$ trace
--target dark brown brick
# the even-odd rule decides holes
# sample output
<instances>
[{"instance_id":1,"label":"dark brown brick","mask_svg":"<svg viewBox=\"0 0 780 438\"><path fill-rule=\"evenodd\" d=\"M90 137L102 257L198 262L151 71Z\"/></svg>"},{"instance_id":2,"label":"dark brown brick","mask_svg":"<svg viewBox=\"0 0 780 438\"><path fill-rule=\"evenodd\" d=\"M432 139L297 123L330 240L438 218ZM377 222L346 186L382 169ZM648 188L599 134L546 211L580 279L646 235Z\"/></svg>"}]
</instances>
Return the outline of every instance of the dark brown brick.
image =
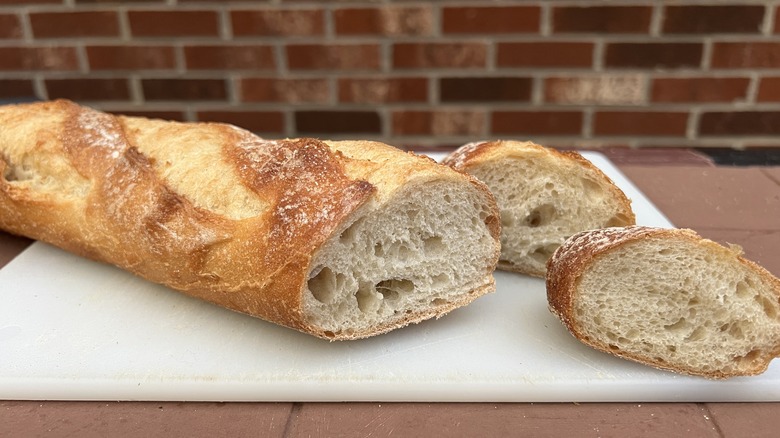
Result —
<instances>
[{"instance_id":1,"label":"dark brown brick","mask_svg":"<svg viewBox=\"0 0 780 438\"><path fill-rule=\"evenodd\" d=\"M18 16L14 14L0 14L0 39L18 39L23 36L21 24Z\"/></svg>"},{"instance_id":2,"label":"dark brown brick","mask_svg":"<svg viewBox=\"0 0 780 438\"><path fill-rule=\"evenodd\" d=\"M582 131L583 116L581 112L569 111L495 111L492 115L491 133L496 134L550 135L580 135Z\"/></svg>"},{"instance_id":3,"label":"dark brown brick","mask_svg":"<svg viewBox=\"0 0 780 438\"><path fill-rule=\"evenodd\" d=\"M60 70L67 71L78 70L78 62L75 48L66 46L50 47L24 46L26 47L0 47L0 71L56 71Z\"/></svg>"},{"instance_id":4,"label":"dark brown brick","mask_svg":"<svg viewBox=\"0 0 780 438\"><path fill-rule=\"evenodd\" d=\"M266 9L264 10L233 10L230 15L232 24L233 34L240 37L245 36L315 36L324 34L324 19L323 10L319 9L314 10L298 9L292 10Z\"/></svg>"},{"instance_id":5,"label":"dark brown brick","mask_svg":"<svg viewBox=\"0 0 780 438\"><path fill-rule=\"evenodd\" d=\"M375 44L347 44L333 45L306 44L302 45L290 45L286 48L288 67L293 70L378 70L380 66L379 53L379 46Z\"/></svg>"},{"instance_id":6,"label":"dark brown brick","mask_svg":"<svg viewBox=\"0 0 780 438\"><path fill-rule=\"evenodd\" d=\"M294 115L295 125L297 134L381 134L381 121L378 113L373 111L296 111Z\"/></svg>"},{"instance_id":7,"label":"dark brown brick","mask_svg":"<svg viewBox=\"0 0 780 438\"><path fill-rule=\"evenodd\" d=\"M746 136L750 135L763 136L775 136L780 135L780 112L776 111L740 111L738 112L708 112L701 114L699 122L699 134L703 136Z\"/></svg>"},{"instance_id":8,"label":"dark brown brick","mask_svg":"<svg viewBox=\"0 0 780 438\"><path fill-rule=\"evenodd\" d=\"M694 78L654 78L652 88L652 102L672 102L676 103L687 102L731 102L745 99L750 78L710 78L696 77Z\"/></svg>"},{"instance_id":9,"label":"dark brown brick","mask_svg":"<svg viewBox=\"0 0 780 438\"><path fill-rule=\"evenodd\" d=\"M182 111L170 110L165 110L143 109L143 110L124 108L112 108L110 109L104 109L105 111L113 114L129 116L130 117L143 117L148 118L183 122L186 121L186 116Z\"/></svg>"},{"instance_id":10,"label":"dark brown brick","mask_svg":"<svg viewBox=\"0 0 780 438\"><path fill-rule=\"evenodd\" d=\"M175 56L173 47L169 46L124 46L108 45L106 46L87 46L86 51L89 64L91 70L162 70L175 68Z\"/></svg>"},{"instance_id":11,"label":"dark brown brick","mask_svg":"<svg viewBox=\"0 0 780 438\"><path fill-rule=\"evenodd\" d=\"M713 50L711 64L713 68L777 68L780 64L780 43L776 42L718 42L713 45Z\"/></svg>"},{"instance_id":12,"label":"dark brown brick","mask_svg":"<svg viewBox=\"0 0 780 438\"><path fill-rule=\"evenodd\" d=\"M687 128L687 121L689 116L688 112L661 112L639 111L599 111L594 115L593 130L595 135L634 135L657 136L685 136Z\"/></svg>"},{"instance_id":13,"label":"dark brown brick","mask_svg":"<svg viewBox=\"0 0 780 438\"><path fill-rule=\"evenodd\" d=\"M53 3L62 4L64 0L0 0L0 5L6 6L17 5L25 5L46 4L55 4Z\"/></svg>"},{"instance_id":14,"label":"dark brown brick","mask_svg":"<svg viewBox=\"0 0 780 438\"><path fill-rule=\"evenodd\" d=\"M486 66L487 48L484 43L398 43L393 46L393 67L398 68L477 68Z\"/></svg>"},{"instance_id":15,"label":"dark brown brick","mask_svg":"<svg viewBox=\"0 0 780 438\"><path fill-rule=\"evenodd\" d=\"M505 33L537 33L540 29L540 21L541 9L536 6L490 6L488 7L445 7L442 11L442 29L445 34L466 33L490 34Z\"/></svg>"},{"instance_id":16,"label":"dark brown brick","mask_svg":"<svg viewBox=\"0 0 780 438\"><path fill-rule=\"evenodd\" d=\"M233 45L229 46L188 46L184 47L185 62L188 69L197 70L220 70L241 69L264 70L272 70L276 67L274 57L274 48L269 45Z\"/></svg>"},{"instance_id":17,"label":"dark brown brick","mask_svg":"<svg viewBox=\"0 0 780 438\"><path fill-rule=\"evenodd\" d=\"M425 102L428 98L428 78L404 77L402 78L339 78L339 101L357 103L388 103L411 102Z\"/></svg>"},{"instance_id":18,"label":"dark brown brick","mask_svg":"<svg viewBox=\"0 0 780 438\"><path fill-rule=\"evenodd\" d=\"M649 33L652 12L652 8L648 6L592 6L586 7L572 6L570 7L555 7L552 11L552 27L554 33L605 33L644 34Z\"/></svg>"},{"instance_id":19,"label":"dark brown brick","mask_svg":"<svg viewBox=\"0 0 780 438\"><path fill-rule=\"evenodd\" d=\"M511 43L499 43L497 49L497 65L503 67L591 67L593 63L593 53L594 45L590 43L562 42L513 42Z\"/></svg>"},{"instance_id":20,"label":"dark brown brick","mask_svg":"<svg viewBox=\"0 0 780 438\"><path fill-rule=\"evenodd\" d=\"M0 98L23 98L35 96L35 93L32 81L24 79L0 79Z\"/></svg>"},{"instance_id":21,"label":"dark brown brick","mask_svg":"<svg viewBox=\"0 0 780 438\"><path fill-rule=\"evenodd\" d=\"M271 78L246 78L241 80L241 100L248 102L274 102L297 103L327 103L330 95L328 81L320 78L303 78L293 79Z\"/></svg>"},{"instance_id":22,"label":"dark brown brick","mask_svg":"<svg viewBox=\"0 0 780 438\"><path fill-rule=\"evenodd\" d=\"M130 95L128 81L124 79L82 78L75 79L49 79L45 80L45 85L50 99L64 98L79 101L127 100L130 100Z\"/></svg>"},{"instance_id":23,"label":"dark brown brick","mask_svg":"<svg viewBox=\"0 0 780 438\"><path fill-rule=\"evenodd\" d=\"M197 114L198 121L226 123L234 125L256 133L263 133L282 134L284 131L284 114L277 111L248 111L220 110L218 111L198 111Z\"/></svg>"},{"instance_id":24,"label":"dark brown brick","mask_svg":"<svg viewBox=\"0 0 780 438\"><path fill-rule=\"evenodd\" d=\"M485 112L479 111L435 110L437 111L397 111L392 113L392 134L400 136L423 135L452 136L476 136L483 135L485 129L486 119Z\"/></svg>"},{"instance_id":25,"label":"dark brown brick","mask_svg":"<svg viewBox=\"0 0 780 438\"><path fill-rule=\"evenodd\" d=\"M683 6L666 6L664 15L663 28L663 34L699 34L722 33L759 33L766 8L762 5L685 5Z\"/></svg>"},{"instance_id":26,"label":"dark brown brick","mask_svg":"<svg viewBox=\"0 0 780 438\"><path fill-rule=\"evenodd\" d=\"M606 67L629 68L666 68L699 67L701 63L703 45L699 43L612 43L606 45L605 62Z\"/></svg>"},{"instance_id":27,"label":"dark brown brick","mask_svg":"<svg viewBox=\"0 0 780 438\"><path fill-rule=\"evenodd\" d=\"M519 77L465 77L461 78L441 78L439 84L441 102L479 102L502 101L529 101L531 97L532 79Z\"/></svg>"},{"instance_id":28,"label":"dark brown brick","mask_svg":"<svg viewBox=\"0 0 780 438\"><path fill-rule=\"evenodd\" d=\"M431 35L433 28L433 20L431 7L405 7L390 6L378 8L358 8L338 9L333 11L336 35L375 35L394 36Z\"/></svg>"},{"instance_id":29,"label":"dark brown brick","mask_svg":"<svg viewBox=\"0 0 780 438\"><path fill-rule=\"evenodd\" d=\"M191 79L168 78L164 79L146 79L142 80L142 87L145 98L152 101L167 100L177 101L178 100L186 101L201 100L225 100L227 96L225 81L220 79Z\"/></svg>"},{"instance_id":30,"label":"dark brown brick","mask_svg":"<svg viewBox=\"0 0 780 438\"><path fill-rule=\"evenodd\" d=\"M132 10L127 13L132 35L138 37L179 37L202 36L219 36L219 29L218 19L216 11L198 10L180 10L148 11Z\"/></svg>"},{"instance_id":31,"label":"dark brown brick","mask_svg":"<svg viewBox=\"0 0 780 438\"><path fill-rule=\"evenodd\" d=\"M39 38L82 37L107 37L119 35L119 25L118 16L115 11L71 11L67 12L50 12L30 13L30 20L33 36Z\"/></svg>"},{"instance_id":32,"label":"dark brown brick","mask_svg":"<svg viewBox=\"0 0 780 438\"><path fill-rule=\"evenodd\" d=\"M160 3L165 3L167 0L75 0L75 4L79 5L82 4L90 5L93 4L112 4L117 5L123 3L145 3L149 4Z\"/></svg>"},{"instance_id":33,"label":"dark brown brick","mask_svg":"<svg viewBox=\"0 0 780 438\"><path fill-rule=\"evenodd\" d=\"M780 102L780 77L762 77L760 80L756 99L760 102Z\"/></svg>"}]
</instances>

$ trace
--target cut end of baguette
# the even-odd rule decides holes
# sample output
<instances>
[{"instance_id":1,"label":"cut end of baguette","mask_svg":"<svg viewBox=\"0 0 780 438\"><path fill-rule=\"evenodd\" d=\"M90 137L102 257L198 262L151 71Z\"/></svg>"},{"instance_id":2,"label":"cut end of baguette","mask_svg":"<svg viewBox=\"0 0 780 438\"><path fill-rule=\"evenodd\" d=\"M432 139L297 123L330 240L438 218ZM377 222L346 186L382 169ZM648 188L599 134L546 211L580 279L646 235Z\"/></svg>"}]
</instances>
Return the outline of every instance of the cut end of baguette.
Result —
<instances>
[{"instance_id":1,"label":"cut end of baguette","mask_svg":"<svg viewBox=\"0 0 780 438\"><path fill-rule=\"evenodd\" d=\"M304 295L303 309L311 330L328 339L355 339L382 333L397 327L440 316L495 289L492 274L498 253L497 231L488 226L491 220L497 222L495 209L478 190L464 191L463 184L451 181L435 181L408 187L381 206L367 205L352 223L324 245L314 259Z\"/></svg>"},{"instance_id":2,"label":"cut end of baguette","mask_svg":"<svg viewBox=\"0 0 780 438\"><path fill-rule=\"evenodd\" d=\"M529 142L505 141L466 144L448 157L444 163L456 169L469 173L485 183L496 197L500 210L502 229L501 241L502 249L499 268L541 277L545 275L547 261L568 236L584 230L635 224L635 217L627 197L608 177L579 154L572 152L564 153Z\"/></svg>"},{"instance_id":3,"label":"cut end of baguette","mask_svg":"<svg viewBox=\"0 0 780 438\"><path fill-rule=\"evenodd\" d=\"M550 261L547 279L548 297L551 309L579 340L599 350L662 369L715 379L759 374L765 371L770 361L780 354L780 281L758 265L741 257L739 249L723 247L688 230L670 230L636 226L590 231L573 236L558 250Z\"/></svg>"}]
</instances>

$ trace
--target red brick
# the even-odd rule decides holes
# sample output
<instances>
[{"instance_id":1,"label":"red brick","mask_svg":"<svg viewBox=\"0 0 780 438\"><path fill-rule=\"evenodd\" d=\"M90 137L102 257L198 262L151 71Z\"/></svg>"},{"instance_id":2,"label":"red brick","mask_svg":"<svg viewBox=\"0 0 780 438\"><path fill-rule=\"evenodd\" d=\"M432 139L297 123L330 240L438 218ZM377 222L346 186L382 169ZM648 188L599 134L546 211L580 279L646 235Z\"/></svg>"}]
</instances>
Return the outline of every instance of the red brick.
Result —
<instances>
[{"instance_id":1,"label":"red brick","mask_svg":"<svg viewBox=\"0 0 780 438\"><path fill-rule=\"evenodd\" d=\"M231 46L184 46L184 52L187 69L200 70L206 69L217 70L241 69L264 70L271 70L275 68L274 51L273 47L269 45L235 45Z\"/></svg>"},{"instance_id":2,"label":"red brick","mask_svg":"<svg viewBox=\"0 0 780 438\"><path fill-rule=\"evenodd\" d=\"M484 43L396 43L393 47L393 67L398 68L477 68L486 66L487 48Z\"/></svg>"},{"instance_id":3,"label":"red brick","mask_svg":"<svg viewBox=\"0 0 780 438\"><path fill-rule=\"evenodd\" d=\"M45 84L49 99L63 98L78 101L124 100L130 100L130 95L128 81L124 79L80 78L79 78L77 79L46 79Z\"/></svg>"},{"instance_id":4,"label":"red brick","mask_svg":"<svg viewBox=\"0 0 780 438\"><path fill-rule=\"evenodd\" d=\"M161 3L165 3L167 0L74 0L76 5L85 4L89 5L96 4L107 4L130 3L144 3L148 4Z\"/></svg>"},{"instance_id":5,"label":"red brick","mask_svg":"<svg viewBox=\"0 0 780 438\"><path fill-rule=\"evenodd\" d=\"M606 67L633 68L666 68L699 67L701 63L703 45L699 43L612 43L606 45L605 62Z\"/></svg>"},{"instance_id":6,"label":"red brick","mask_svg":"<svg viewBox=\"0 0 780 438\"><path fill-rule=\"evenodd\" d=\"M184 101L201 100L225 100L227 96L225 81L220 79L191 79L167 78L165 79L146 79L142 80L142 89L146 100L167 100L176 101L180 100Z\"/></svg>"},{"instance_id":7,"label":"red brick","mask_svg":"<svg viewBox=\"0 0 780 438\"><path fill-rule=\"evenodd\" d=\"M760 80L756 99L760 102L780 102L780 77L762 77Z\"/></svg>"},{"instance_id":8,"label":"red brick","mask_svg":"<svg viewBox=\"0 0 780 438\"><path fill-rule=\"evenodd\" d=\"M378 8L360 8L338 9L333 12L336 35L382 35L386 36L417 35L431 35L433 28L433 20L431 7L399 7L389 6Z\"/></svg>"},{"instance_id":9,"label":"red brick","mask_svg":"<svg viewBox=\"0 0 780 438\"><path fill-rule=\"evenodd\" d=\"M731 102L745 99L750 78L706 78L698 77L696 78L654 78L652 89L652 101L657 102Z\"/></svg>"},{"instance_id":10,"label":"red brick","mask_svg":"<svg viewBox=\"0 0 780 438\"><path fill-rule=\"evenodd\" d=\"M663 34L699 34L722 33L759 33L761 28L765 11L765 6L753 5L687 5L683 6L666 6L663 24Z\"/></svg>"},{"instance_id":11,"label":"red brick","mask_svg":"<svg viewBox=\"0 0 780 438\"><path fill-rule=\"evenodd\" d=\"M201 36L219 36L219 31L218 17L216 11L184 10L144 11L131 10L127 13L132 35L138 37L178 37Z\"/></svg>"},{"instance_id":12,"label":"red brick","mask_svg":"<svg viewBox=\"0 0 780 438\"><path fill-rule=\"evenodd\" d=\"M594 45L590 43L562 42L514 42L512 43L499 43L497 49L497 65L503 67L591 67L593 63L593 51Z\"/></svg>"},{"instance_id":13,"label":"red brick","mask_svg":"<svg viewBox=\"0 0 780 438\"><path fill-rule=\"evenodd\" d=\"M75 11L71 12L30 13L30 20L33 36L39 38L82 37L110 37L119 35L119 25L118 16L115 11Z\"/></svg>"},{"instance_id":14,"label":"red brick","mask_svg":"<svg viewBox=\"0 0 780 438\"><path fill-rule=\"evenodd\" d=\"M373 111L296 111L294 116L296 131L297 135L306 134L381 134L381 121L378 113Z\"/></svg>"},{"instance_id":15,"label":"red brick","mask_svg":"<svg viewBox=\"0 0 780 438\"><path fill-rule=\"evenodd\" d=\"M326 45L312 44L304 44L300 45L288 45L286 49L288 67L293 70L376 70L380 69L379 46L375 44L330 44Z\"/></svg>"},{"instance_id":16,"label":"red brick","mask_svg":"<svg viewBox=\"0 0 780 438\"><path fill-rule=\"evenodd\" d=\"M14 14L0 14L0 39L18 39L22 37L22 30L20 21L18 16Z\"/></svg>"},{"instance_id":17,"label":"red brick","mask_svg":"<svg viewBox=\"0 0 780 438\"><path fill-rule=\"evenodd\" d=\"M284 132L284 114L276 111L247 111L221 110L213 111L198 111L197 114L198 121L226 123L234 125L256 133L269 133L280 134Z\"/></svg>"},{"instance_id":18,"label":"red brick","mask_svg":"<svg viewBox=\"0 0 780 438\"><path fill-rule=\"evenodd\" d=\"M265 9L267 10L234 10L230 14L234 36L315 36L324 34L324 21L323 10L319 9L315 10L296 9L292 10Z\"/></svg>"},{"instance_id":19,"label":"red brick","mask_svg":"<svg viewBox=\"0 0 780 438\"><path fill-rule=\"evenodd\" d=\"M22 98L35 96L35 93L32 80L23 79L0 79L0 98Z\"/></svg>"},{"instance_id":20,"label":"red brick","mask_svg":"<svg viewBox=\"0 0 780 438\"><path fill-rule=\"evenodd\" d=\"M486 114L481 111L466 111L439 110L435 111L398 111L392 113L392 135L427 135L450 136L476 136L483 135L486 123Z\"/></svg>"},{"instance_id":21,"label":"red brick","mask_svg":"<svg viewBox=\"0 0 780 438\"><path fill-rule=\"evenodd\" d=\"M718 42L714 44L711 64L713 68L777 68L780 64L780 43L776 42Z\"/></svg>"},{"instance_id":22,"label":"red brick","mask_svg":"<svg viewBox=\"0 0 780 438\"><path fill-rule=\"evenodd\" d=\"M594 116L593 129L594 135L634 135L657 136L685 136L687 128L687 121L689 116L688 112L660 112L638 111L598 111Z\"/></svg>"},{"instance_id":23,"label":"red brick","mask_svg":"<svg viewBox=\"0 0 780 438\"><path fill-rule=\"evenodd\" d=\"M508 101L512 102L529 101L531 97L532 79L520 77L461 77L459 78L441 78L439 83L440 91L440 101L445 102L475 102Z\"/></svg>"},{"instance_id":24,"label":"red brick","mask_svg":"<svg viewBox=\"0 0 780 438\"><path fill-rule=\"evenodd\" d=\"M4 6L9 5L25 5L46 4L54 4L52 3L62 4L64 0L0 0L0 5Z\"/></svg>"},{"instance_id":25,"label":"red brick","mask_svg":"<svg viewBox=\"0 0 780 438\"><path fill-rule=\"evenodd\" d=\"M552 11L552 30L556 33L605 33L644 34L649 33L652 12L652 8L648 6L594 6L586 7L572 6L570 7L555 7Z\"/></svg>"},{"instance_id":26,"label":"red brick","mask_svg":"<svg viewBox=\"0 0 780 438\"><path fill-rule=\"evenodd\" d=\"M741 111L737 112L710 112L704 113L700 116L699 125L699 133L703 136L746 136L750 135L765 136L775 136L780 135L780 112L774 111Z\"/></svg>"},{"instance_id":27,"label":"red brick","mask_svg":"<svg viewBox=\"0 0 780 438\"><path fill-rule=\"evenodd\" d=\"M340 78L338 83L339 91L339 101L357 103L388 103L411 102L425 102L428 98L428 78L405 77L403 78Z\"/></svg>"},{"instance_id":28,"label":"red brick","mask_svg":"<svg viewBox=\"0 0 780 438\"><path fill-rule=\"evenodd\" d=\"M499 6L497 7L445 7L442 11L442 29L445 34L463 33L472 34L525 33L537 33L540 29L540 19L541 9L536 6Z\"/></svg>"},{"instance_id":29,"label":"red brick","mask_svg":"<svg viewBox=\"0 0 780 438\"><path fill-rule=\"evenodd\" d=\"M608 105L623 104L634 105L643 104L645 99L646 83L642 75L625 75L603 74L598 76L578 77L551 77L544 80L545 101L563 104L595 104Z\"/></svg>"},{"instance_id":30,"label":"red brick","mask_svg":"<svg viewBox=\"0 0 780 438\"><path fill-rule=\"evenodd\" d=\"M567 111L496 111L492 113L491 133L496 134L550 135L580 135L582 130L583 116L581 112Z\"/></svg>"},{"instance_id":31,"label":"red brick","mask_svg":"<svg viewBox=\"0 0 780 438\"><path fill-rule=\"evenodd\" d=\"M291 79L269 78L246 78L241 81L241 100L248 102L274 102L297 103L327 103L330 95L328 81L324 79L311 78Z\"/></svg>"},{"instance_id":32,"label":"red brick","mask_svg":"<svg viewBox=\"0 0 780 438\"><path fill-rule=\"evenodd\" d=\"M61 70L70 71L78 69L78 62L75 48L59 46L57 47L43 47L27 46L25 47L0 47L0 71L7 71L11 70L18 71L24 70L37 71L54 71Z\"/></svg>"},{"instance_id":33,"label":"red brick","mask_svg":"<svg viewBox=\"0 0 780 438\"><path fill-rule=\"evenodd\" d=\"M169 46L121 46L109 45L107 46L87 46L86 51L89 64L91 70L162 70L175 68L175 56L173 47Z\"/></svg>"}]
</instances>

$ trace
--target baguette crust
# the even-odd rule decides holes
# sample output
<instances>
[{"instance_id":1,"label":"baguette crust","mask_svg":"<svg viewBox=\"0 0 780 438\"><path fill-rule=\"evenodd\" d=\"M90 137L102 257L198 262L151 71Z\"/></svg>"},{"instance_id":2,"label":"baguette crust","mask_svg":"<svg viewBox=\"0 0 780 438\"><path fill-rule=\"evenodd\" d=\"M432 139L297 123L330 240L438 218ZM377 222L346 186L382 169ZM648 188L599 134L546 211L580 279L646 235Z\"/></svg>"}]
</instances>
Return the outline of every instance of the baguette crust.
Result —
<instances>
[{"instance_id":1,"label":"baguette crust","mask_svg":"<svg viewBox=\"0 0 780 438\"><path fill-rule=\"evenodd\" d=\"M723 379L736 376L760 374L766 370L771 360L780 355L780 342L750 361L742 362L736 371L726 372L722 370L704 371L698 368L678 364L674 364L646 355L615 348L602 339L595 339L584 333L584 329L577 317L575 310L575 302L578 298L580 279L593 263L601 257L635 243L651 240L669 240L686 241L691 245L696 245L715 256L731 260L756 273L770 285L770 289L776 297L775 302L780 298L780 280L757 264L742 257L740 248L734 247L726 248L713 241L701 237L695 231L687 229L665 229L642 226L628 226L586 231L576 234L569 239L557 250L549 261L546 280L547 296L550 309L578 340L598 350L660 369L715 379Z\"/></svg>"},{"instance_id":2,"label":"baguette crust","mask_svg":"<svg viewBox=\"0 0 780 438\"><path fill-rule=\"evenodd\" d=\"M504 140L475 142L464 145L445 158L442 163L462 172L470 174L477 174L476 170L481 166L492 163L506 163L512 160L533 160L539 163L551 163L560 172L570 172L574 169L598 182L599 186L616 205L615 217L622 218L617 222L606 226L622 226L635 224L635 215L631 207L631 200L614 183L607 175L576 151L566 151L562 152L530 142L523 142ZM545 269L537 269L526 263L516 263L503 257L499 260L498 267L503 270L541 277L545 277ZM509 239L515 239L519 236L504 236L504 244Z\"/></svg>"},{"instance_id":3,"label":"baguette crust","mask_svg":"<svg viewBox=\"0 0 780 438\"><path fill-rule=\"evenodd\" d=\"M142 277L239 312L245 313L311 334L332 339L349 339L369 336L442 314L495 289L489 272L479 288L463 300L409 314L404 319L345 336L319 331L308 323L301 306L312 258L326 241L341 233L365 207L384 200L412 181L465 179L427 160L373 143L369 152L361 150L366 144L352 142L342 145L311 139L268 141L229 125L209 123L189 124L110 115L61 101L0 107L0 229L45 241L71 252L120 267ZM498 236L498 219L486 220L492 234ZM176 162L180 156L190 160L189 167ZM464 180L486 192L478 181Z\"/></svg>"}]
</instances>

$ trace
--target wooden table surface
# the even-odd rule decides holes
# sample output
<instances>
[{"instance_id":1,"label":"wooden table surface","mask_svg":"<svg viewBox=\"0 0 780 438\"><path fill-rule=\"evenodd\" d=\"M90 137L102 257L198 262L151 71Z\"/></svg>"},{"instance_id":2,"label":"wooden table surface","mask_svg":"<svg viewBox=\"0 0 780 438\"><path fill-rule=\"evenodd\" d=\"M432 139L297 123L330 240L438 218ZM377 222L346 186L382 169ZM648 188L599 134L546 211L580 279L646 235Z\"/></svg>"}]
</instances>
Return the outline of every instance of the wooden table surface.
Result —
<instances>
[{"instance_id":1,"label":"wooden table surface","mask_svg":"<svg viewBox=\"0 0 780 438\"><path fill-rule=\"evenodd\" d=\"M780 437L780 403L541 403L229 403L0 401L0 436L189 436L253 436L276 437L339 436L515 436L639 437L654 436L737 437ZM617 150L604 151L632 181L679 227L691 228L713 240L742 245L748 258L761 264L775 275L780 277L780 167L762 166L741 167L717 165L704 155L685 150ZM26 240L0 232L0 266L4 265L30 243Z\"/></svg>"}]
</instances>

